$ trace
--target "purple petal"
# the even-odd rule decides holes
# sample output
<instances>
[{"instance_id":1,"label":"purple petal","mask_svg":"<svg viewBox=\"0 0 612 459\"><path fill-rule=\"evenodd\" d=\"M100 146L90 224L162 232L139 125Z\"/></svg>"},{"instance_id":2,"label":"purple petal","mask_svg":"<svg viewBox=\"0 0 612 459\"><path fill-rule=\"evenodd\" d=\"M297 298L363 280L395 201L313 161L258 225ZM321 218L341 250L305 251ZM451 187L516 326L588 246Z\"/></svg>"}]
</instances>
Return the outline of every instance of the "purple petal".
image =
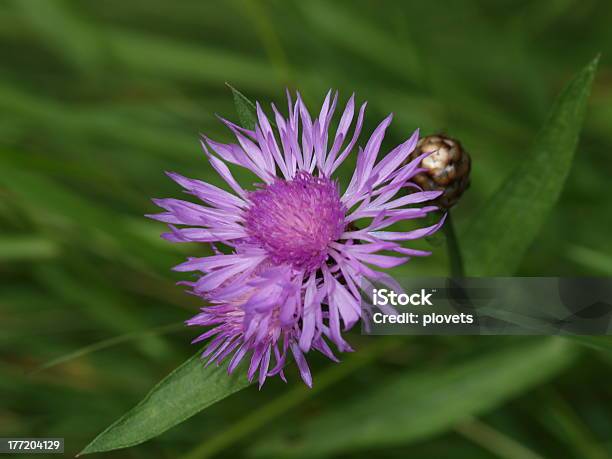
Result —
<instances>
[{"instance_id":1,"label":"purple petal","mask_svg":"<svg viewBox=\"0 0 612 459\"><path fill-rule=\"evenodd\" d=\"M312 378L310 370L307 362L303 354L299 348L295 343L292 343L291 348L295 360L301 375L302 379L306 385L310 388L312 388Z\"/></svg>"}]
</instances>

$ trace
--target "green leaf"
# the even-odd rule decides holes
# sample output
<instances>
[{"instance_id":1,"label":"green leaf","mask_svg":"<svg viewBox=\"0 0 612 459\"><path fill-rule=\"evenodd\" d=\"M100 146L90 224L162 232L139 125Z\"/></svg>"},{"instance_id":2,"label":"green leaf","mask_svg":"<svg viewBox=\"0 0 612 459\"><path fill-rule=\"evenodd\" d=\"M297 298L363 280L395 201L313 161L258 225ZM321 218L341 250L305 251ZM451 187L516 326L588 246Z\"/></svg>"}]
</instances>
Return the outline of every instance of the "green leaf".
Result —
<instances>
[{"instance_id":1,"label":"green leaf","mask_svg":"<svg viewBox=\"0 0 612 459\"><path fill-rule=\"evenodd\" d=\"M404 444L425 438L449 429L461 420L481 414L547 380L567 367L576 354L568 341L556 338L535 339L522 345L490 353L472 360L435 370L407 372L379 385L371 392L333 406L330 410L301 426L297 440L294 435L269 438L257 444L254 451L258 455L279 457L328 455L397 444Z\"/></svg>"},{"instance_id":2,"label":"green leaf","mask_svg":"<svg viewBox=\"0 0 612 459\"><path fill-rule=\"evenodd\" d=\"M588 97L598 62L598 56L573 79L558 98L532 149L475 218L462 238L462 243L467 273L472 276L503 275L514 275L525 253L534 240L560 195L571 167L585 112Z\"/></svg>"},{"instance_id":3,"label":"green leaf","mask_svg":"<svg viewBox=\"0 0 612 459\"><path fill-rule=\"evenodd\" d=\"M0 235L0 261L6 262L21 261L25 260L30 261L49 259L57 257L60 253L60 247L55 242L39 236L12 236Z\"/></svg>"},{"instance_id":4,"label":"green leaf","mask_svg":"<svg viewBox=\"0 0 612 459\"><path fill-rule=\"evenodd\" d=\"M141 402L100 434L79 453L79 455L112 450L134 446L159 435L211 405L250 385L243 372L238 370L228 376L225 365L220 366L212 365L205 368L198 352L157 384Z\"/></svg>"},{"instance_id":5,"label":"green leaf","mask_svg":"<svg viewBox=\"0 0 612 459\"><path fill-rule=\"evenodd\" d=\"M137 340L148 336L178 331L186 329L183 322L176 324L171 324L153 328L148 330L134 332L116 336L87 345L55 358L41 365L32 371L31 374L34 374L90 354L102 350L133 340Z\"/></svg>"},{"instance_id":6,"label":"green leaf","mask_svg":"<svg viewBox=\"0 0 612 459\"><path fill-rule=\"evenodd\" d=\"M600 250L595 250L587 247L579 246L571 246L566 249L566 258L567 258L591 270L608 276L612 276L612 257L604 253Z\"/></svg>"},{"instance_id":7,"label":"green leaf","mask_svg":"<svg viewBox=\"0 0 612 459\"><path fill-rule=\"evenodd\" d=\"M602 351L612 352L612 336L587 336L569 335L563 336L583 345L597 350Z\"/></svg>"},{"instance_id":8,"label":"green leaf","mask_svg":"<svg viewBox=\"0 0 612 459\"><path fill-rule=\"evenodd\" d=\"M226 84L232 92L235 106L241 126L247 129L254 130L257 123L256 108L255 104L239 91L228 83Z\"/></svg>"}]
</instances>

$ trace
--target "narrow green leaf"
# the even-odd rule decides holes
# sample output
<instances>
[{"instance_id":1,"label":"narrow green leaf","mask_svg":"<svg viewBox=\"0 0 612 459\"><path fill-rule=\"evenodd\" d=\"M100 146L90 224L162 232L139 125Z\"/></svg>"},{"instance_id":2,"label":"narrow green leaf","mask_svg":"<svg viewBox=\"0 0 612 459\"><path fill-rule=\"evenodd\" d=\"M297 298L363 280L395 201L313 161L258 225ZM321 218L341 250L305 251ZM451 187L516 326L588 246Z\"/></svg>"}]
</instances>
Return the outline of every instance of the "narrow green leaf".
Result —
<instances>
[{"instance_id":1,"label":"narrow green leaf","mask_svg":"<svg viewBox=\"0 0 612 459\"><path fill-rule=\"evenodd\" d=\"M256 110L256 105L243 94L227 82L225 83L232 92L236 110L241 126L247 129L254 130L257 123Z\"/></svg>"},{"instance_id":2,"label":"narrow green leaf","mask_svg":"<svg viewBox=\"0 0 612 459\"><path fill-rule=\"evenodd\" d=\"M555 390L554 389L541 392L539 406L543 407L536 414L542 425L559 443L566 446L569 450L575 452L570 456L584 459L610 459L609 449L591 429L590 423L585 423L581 416L575 409L573 404Z\"/></svg>"},{"instance_id":3,"label":"narrow green leaf","mask_svg":"<svg viewBox=\"0 0 612 459\"><path fill-rule=\"evenodd\" d=\"M571 335L567 335L563 336L590 348L600 351L612 352L612 336L585 336Z\"/></svg>"},{"instance_id":4,"label":"narrow green leaf","mask_svg":"<svg viewBox=\"0 0 612 459\"><path fill-rule=\"evenodd\" d=\"M571 260L589 269L605 275L612 276L612 257L600 250L595 250L587 247L579 246L569 246L566 251L566 257Z\"/></svg>"},{"instance_id":5,"label":"narrow green leaf","mask_svg":"<svg viewBox=\"0 0 612 459\"><path fill-rule=\"evenodd\" d=\"M54 258L60 254L60 247L55 242L39 236L0 236L0 261L6 262L19 261L31 261L49 259Z\"/></svg>"},{"instance_id":6,"label":"narrow green leaf","mask_svg":"<svg viewBox=\"0 0 612 459\"><path fill-rule=\"evenodd\" d=\"M541 383L564 369L576 355L569 343L558 338L536 339L522 345L490 353L476 359L444 368L429 371L407 372L376 388L371 392L337 405L327 412L301 426L298 437L285 435L269 438L257 444L254 451L257 455L283 457L328 455L416 441L447 430L463 419L481 414Z\"/></svg>"},{"instance_id":7,"label":"narrow green leaf","mask_svg":"<svg viewBox=\"0 0 612 459\"><path fill-rule=\"evenodd\" d=\"M489 451L501 459L544 459L540 455L536 453L506 434L479 420L475 419L469 419L456 425L454 429L455 431L476 444Z\"/></svg>"},{"instance_id":8,"label":"narrow green leaf","mask_svg":"<svg viewBox=\"0 0 612 459\"><path fill-rule=\"evenodd\" d=\"M194 415L200 411L249 385L244 373L239 370L228 376L225 365L221 366L212 365L205 368L198 352L156 385L140 403L101 433L79 453L79 455L112 450L133 446L157 436Z\"/></svg>"},{"instance_id":9,"label":"narrow green leaf","mask_svg":"<svg viewBox=\"0 0 612 459\"><path fill-rule=\"evenodd\" d=\"M571 166L585 112L588 97L598 62L598 56L573 79L558 98L543 128L537 137L532 151L513 172L475 218L462 238L462 243L467 273L472 276L499 275L514 275L525 253L535 238L560 195Z\"/></svg>"},{"instance_id":10,"label":"narrow green leaf","mask_svg":"<svg viewBox=\"0 0 612 459\"><path fill-rule=\"evenodd\" d=\"M164 334L186 329L183 322L177 324L173 324L157 327L147 330L129 333L102 340L80 348L51 360L34 369L30 374L34 374L48 369L101 350L107 349L113 346L152 335Z\"/></svg>"}]
</instances>

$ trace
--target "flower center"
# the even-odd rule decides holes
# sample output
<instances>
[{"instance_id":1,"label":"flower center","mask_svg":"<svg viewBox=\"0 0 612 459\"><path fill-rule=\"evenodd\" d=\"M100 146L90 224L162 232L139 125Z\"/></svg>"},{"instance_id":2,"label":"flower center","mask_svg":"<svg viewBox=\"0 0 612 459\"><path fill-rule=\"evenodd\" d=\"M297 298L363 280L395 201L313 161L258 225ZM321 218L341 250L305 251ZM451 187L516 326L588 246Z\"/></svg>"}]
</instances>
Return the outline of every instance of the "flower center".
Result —
<instances>
[{"instance_id":1,"label":"flower center","mask_svg":"<svg viewBox=\"0 0 612 459\"><path fill-rule=\"evenodd\" d=\"M251 205L246 213L246 228L249 235L267 251L273 263L278 264L287 263L298 269L309 272L321 266L327 258L329 243L339 238L344 230L346 208L341 202L337 184L324 177L315 177L305 172L300 172L290 181L279 179L271 184L249 194Z\"/></svg>"}]
</instances>

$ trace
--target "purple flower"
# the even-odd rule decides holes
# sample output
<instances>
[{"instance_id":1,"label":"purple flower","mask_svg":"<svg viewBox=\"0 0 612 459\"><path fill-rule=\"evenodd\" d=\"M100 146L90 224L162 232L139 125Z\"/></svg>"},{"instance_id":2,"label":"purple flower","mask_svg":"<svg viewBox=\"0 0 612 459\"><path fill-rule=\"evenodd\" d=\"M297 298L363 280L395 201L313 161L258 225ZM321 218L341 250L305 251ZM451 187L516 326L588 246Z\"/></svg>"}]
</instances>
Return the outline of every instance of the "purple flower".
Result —
<instances>
[{"instance_id":1,"label":"purple flower","mask_svg":"<svg viewBox=\"0 0 612 459\"><path fill-rule=\"evenodd\" d=\"M361 130L366 104L361 105L352 136L349 132L355 113L354 95L349 99L334 134L330 132L330 124L337 104L337 93L331 98L331 92L326 96L318 117L313 120L298 94L294 104L288 94L288 118L284 118L273 104L275 131L258 103L256 130L246 129L222 119L235 136L238 143L223 144L204 137L202 145L211 165L233 191L229 192L210 184L171 173L167 174L203 205L175 199L153 200L166 211L150 217L169 224L170 232L162 236L169 241L211 243L216 255L189 259L174 270L201 272L197 281L184 283L210 304L186 323L192 326L212 327L193 342L210 340L202 357L218 364L231 355L228 371L232 372L245 357L250 359L248 374L249 381L257 374L261 386L267 377L278 374L285 381L283 370L290 354L295 360L305 383L311 387L312 379L304 354L314 349L336 361L330 342L340 351L352 351L340 332L350 329L360 318L360 288L371 281L396 285L391 277L373 268L391 268L404 263L412 256L425 256L428 252L402 247L399 243L430 235L443 224L444 217L436 225L405 232L387 231L388 227L399 221L420 218L439 208L435 206L414 207L439 197L440 191L423 191L410 179L422 170L419 166L426 153L406 163L418 140L418 131L377 162L381 143L393 116L388 116L375 130L363 148L359 148L354 174L344 193L332 178L334 172L354 149ZM251 190L247 190L233 178L227 163L249 169L262 181ZM397 197L401 189L413 191Z\"/></svg>"}]
</instances>

